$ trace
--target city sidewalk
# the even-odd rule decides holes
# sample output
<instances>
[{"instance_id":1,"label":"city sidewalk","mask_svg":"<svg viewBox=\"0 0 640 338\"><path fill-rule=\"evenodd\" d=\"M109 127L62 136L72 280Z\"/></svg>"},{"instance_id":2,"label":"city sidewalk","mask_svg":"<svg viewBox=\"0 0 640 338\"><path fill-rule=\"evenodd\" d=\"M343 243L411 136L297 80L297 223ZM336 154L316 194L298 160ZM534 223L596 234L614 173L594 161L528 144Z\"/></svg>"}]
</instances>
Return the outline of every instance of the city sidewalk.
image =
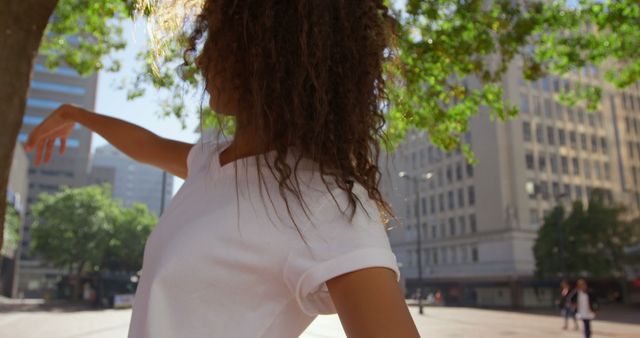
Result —
<instances>
[{"instance_id":1,"label":"city sidewalk","mask_svg":"<svg viewBox=\"0 0 640 338\"><path fill-rule=\"evenodd\" d=\"M581 331L561 330L562 322L559 315L550 315L468 308L426 307L423 315L419 315L416 307L409 308L422 337L443 337L447 338L460 337L483 338L507 337L524 338L582 338ZM0 311L0 338L41 338L126 338L131 312L130 310L90 310L78 308L52 307L45 310L30 308L24 311ZM595 320L593 324L593 338L640 338L640 324L621 323L604 320ZM346 338L337 315L318 317L300 338ZM640 312L630 307L629 317L640 318Z\"/></svg>"}]
</instances>

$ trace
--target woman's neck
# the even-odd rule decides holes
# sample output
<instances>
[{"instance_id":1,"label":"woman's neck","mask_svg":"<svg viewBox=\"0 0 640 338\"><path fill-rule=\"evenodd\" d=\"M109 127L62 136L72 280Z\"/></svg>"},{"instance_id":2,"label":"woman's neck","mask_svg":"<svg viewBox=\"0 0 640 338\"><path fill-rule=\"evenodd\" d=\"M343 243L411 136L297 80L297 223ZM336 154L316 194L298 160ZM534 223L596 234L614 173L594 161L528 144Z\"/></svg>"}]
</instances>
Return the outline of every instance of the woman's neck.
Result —
<instances>
[{"instance_id":1,"label":"woman's neck","mask_svg":"<svg viewBox=\"0 0 640 338\"><path fill-rule=\"evenodd\" d=\"M260 139L259 134L254 126L241 126L239 125L234 135L233 141L220 153L219 157L220 165L223 166L239 159L269 152L268 143Z\"/></svg>"}]
</instances>

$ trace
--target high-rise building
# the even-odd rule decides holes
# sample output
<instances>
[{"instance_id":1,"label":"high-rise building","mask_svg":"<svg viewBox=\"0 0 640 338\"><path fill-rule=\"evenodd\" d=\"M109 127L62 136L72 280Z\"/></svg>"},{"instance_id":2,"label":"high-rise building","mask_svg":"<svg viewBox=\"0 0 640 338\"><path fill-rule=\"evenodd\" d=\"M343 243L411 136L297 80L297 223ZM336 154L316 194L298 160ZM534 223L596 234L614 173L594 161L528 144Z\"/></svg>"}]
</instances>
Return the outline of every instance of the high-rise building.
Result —
<instances>
[{"instance_id":1,"label":"high-rise building","mask_svg":"<svg viewBox=\"0 0 640 338\"><path fill-rule=\"evenodd\" d=\"M71 68L62 66L53 71L48 70L44 65L44 57L38 56L35 61L22 127L19 136L19 141L23 143L27 140L29 132L40 123L54 110L64 103L71 103L89 109L94 109L97 84L97 75L85 77L81 76ZM61 186L75 187L84 185L87 179L89 155L91 146L91 131L77 124L66 144L66 151L64 156L53 156L50 162L37 168L34 165L35 151L28 154L30 163L29 174L29 192L28 201L29 205L37 201L37 197L41 192L52 193L58 191ZM24 232L23 245L26 250L30 243L29 229L29 222L26 222ZM59 141L56 141L55 152L59 150ZM28 250L21 251L28 255Z\"/></svg>"},{"instance_id":2,"label":"high-rise building","mask_svg":"<svg viewBox=\"0 0 640 338\"><path fill-rule=\"evenodd\" d=\"M470 131L466 136L477 158L477 166L469 166L460 151L444 153L429 142L426 133L412 131L391 157L390 172L383 179L383 188L402 224L389 232L391 244L401 266L409 293L418 287L418 254L422 257L423 293L441 290L450 302L495 306L553 304L549 289L541 293L532 278L535 266L532 248L543 219L556 204L579 200L586 202L596 188L602 190L608 200L623 203L629 207L629 216L638 216L640 211L640 88L637 84L625 90L617 90L602 80L602 75L597 68L590 66L563 77L548 76L532 84L523 80L517 62L503 78L504 100L519 103L520 116L504 122L493 121L482 111L470 120ZM575 87L579 83L603 86L603 97L598 111L590 113L580 106L567 107L556 100L558 93ZM400 170L416 177L429 172L431 178L419 184L420 200L416 201L415 184L398 177ZM420 227L422 245L419 253L417 247L417 227ZM418 225L417 212L421 219Z\"/></svg>"},{"instance_id":3,"label":"high-rise building","mask_svg":"<svg viewBox=\"0 0 640 338\"><path fill-rule=\"evenodd\" d=\"M158 215L168 204L172 196L173 186L173 176L155 167L137 162L127 156L111 145L107 145L96 148L92 161L92 166L110 167L115 169L115 178L113 184L113 194L114 198L121 199L124 206L130 206L134 203L142 203L147 205L150 211Z\"/></svg>"},{"instance_id":4,"label":"high-rise building","mask_svg":"<svg viewBox=\"0 0 640 338\"><path fill-rule=\"evenodd\" d=\"M44 66L45 57L37 55L35 62L22 125L18 141L24 143L27 139L29 132L49 115L54 110L64 103L71 103L84 108L93 110L95 105L97 82L97 74L86 76L81 76L73 69L63 65L54 70L50 70ZM89 157L91 146L91 131L77 124L66 144L66 151L64 156L54 155L49 163L36 168L34 164L35 152L28 153L29 161L29 191L27 201L28 207L36 202L39 193L55 193L63 186L76 187L85 185L87 181ZM42 297L42 290L54 287L59 271L38 260L33 259L30 250L30 229L31 221L28 213L23 229L23 234L21 246L21 257L19 283L18 287L20 296L27 297ZM55 142L54 152L58 153L59 141Z\"/></svg>"}]
</instances>

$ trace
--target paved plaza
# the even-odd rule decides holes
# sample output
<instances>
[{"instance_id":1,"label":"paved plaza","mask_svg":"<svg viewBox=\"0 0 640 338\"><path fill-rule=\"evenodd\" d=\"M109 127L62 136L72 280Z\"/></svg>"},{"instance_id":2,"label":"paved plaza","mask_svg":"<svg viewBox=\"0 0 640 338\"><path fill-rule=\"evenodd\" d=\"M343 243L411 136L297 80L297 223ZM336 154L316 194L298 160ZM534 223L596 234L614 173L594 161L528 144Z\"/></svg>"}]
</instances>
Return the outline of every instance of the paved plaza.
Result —
<instances>
[{"instance_id":1,"label":"paved plaza","mask_svg":"<svg viewBox=\"0 0 640 338\"><path fill-rule=\"evenodd\" d=\"M561 329L561 322L558 317L547 314L535 314L481 309L461 308L427 307L423 316L418 315L417 307L410 307L411 311L422 337L466 337L481 338L486 337L557 338L582 337L581 331L565 331ZM9 311L5 310L0 312L0 338L126 338L131 310L80 310L51 308L46 311L36 308L17 311ZM628 323L600 320L593 322L594 338L610 338L614 337L635 338L640 337L640 311L636 309L629 309L624 316L618 316L623 322L626 317ZM306 338L319 338L346 337L342 329L337 315L318 317L301 337ZM639 319L633 325L633 318Z\"/></svg>"}]
</instances>

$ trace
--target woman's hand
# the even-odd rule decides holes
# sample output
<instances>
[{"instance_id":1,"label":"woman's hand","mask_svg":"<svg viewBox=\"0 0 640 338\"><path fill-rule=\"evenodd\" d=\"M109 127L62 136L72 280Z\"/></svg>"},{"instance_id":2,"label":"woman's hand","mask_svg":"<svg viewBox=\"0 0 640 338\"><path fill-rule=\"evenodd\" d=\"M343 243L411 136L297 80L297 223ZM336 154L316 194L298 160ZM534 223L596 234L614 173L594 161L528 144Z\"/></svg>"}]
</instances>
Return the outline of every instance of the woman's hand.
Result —
<instances>
[{"instance_id":1,"label":"woman's hand","mask_svg":"<svg viewBox=\"0 0 640 338\"><path fill-rule=\"evenodd\" d=\"M44 162L48 163L52 156L54 146L57 139L61 140L59 150L60 154L64 154L66 146L66 141L75 126L75 121L69 117L69 111L76 111L82 109L68 104L63 104L49 115L45 120L32 130L25 145L25 150L29 152L35 148L36 152L34 165L39 167L44 154Z\"/></svg>"}]
</instances>

